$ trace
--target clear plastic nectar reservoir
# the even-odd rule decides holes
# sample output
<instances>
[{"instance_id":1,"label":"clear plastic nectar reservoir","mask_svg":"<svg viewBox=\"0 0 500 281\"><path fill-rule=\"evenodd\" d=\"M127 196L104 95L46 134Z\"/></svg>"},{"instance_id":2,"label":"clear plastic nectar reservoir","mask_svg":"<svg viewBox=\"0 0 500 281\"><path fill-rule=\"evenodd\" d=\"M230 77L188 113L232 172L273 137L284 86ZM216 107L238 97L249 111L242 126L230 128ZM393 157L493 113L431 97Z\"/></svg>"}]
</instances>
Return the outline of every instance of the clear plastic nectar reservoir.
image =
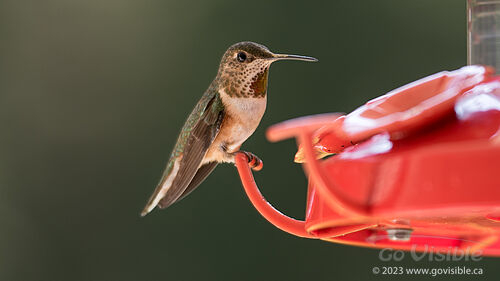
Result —
<instances>
[{"instance_id":1,"label":"clear plastic nectar reservoir","mask_svg":"<svg viewBox=\"0 0 500 281\"><path fill-rule=\"evenodd\" d=\"M500 0L467 0L468 36L468 64L476 64L489 65L495 67L497 73L499 73L500 67Z\"/></svg>"}]
</instances>

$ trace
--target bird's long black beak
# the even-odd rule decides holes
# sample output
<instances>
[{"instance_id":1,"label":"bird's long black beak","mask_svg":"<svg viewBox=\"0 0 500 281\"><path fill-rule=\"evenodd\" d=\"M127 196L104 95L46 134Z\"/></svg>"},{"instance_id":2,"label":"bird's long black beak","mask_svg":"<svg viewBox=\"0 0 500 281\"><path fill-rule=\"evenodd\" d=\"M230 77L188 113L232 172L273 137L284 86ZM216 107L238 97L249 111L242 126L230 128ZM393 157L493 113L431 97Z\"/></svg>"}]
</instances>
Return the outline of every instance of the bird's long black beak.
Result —
<instances>
[{"instance_id":1,"label":"bird's long black beak","mask_svg":"<svg viewBox=\"0 0 500 281\"><path fill-rule=\"evenodd\" d=\"M318 59L311 57L298 55L280 54L273 54L272 60L296 60L313 62L317 62L318 60Z\"/></svg>"}]
</instances>

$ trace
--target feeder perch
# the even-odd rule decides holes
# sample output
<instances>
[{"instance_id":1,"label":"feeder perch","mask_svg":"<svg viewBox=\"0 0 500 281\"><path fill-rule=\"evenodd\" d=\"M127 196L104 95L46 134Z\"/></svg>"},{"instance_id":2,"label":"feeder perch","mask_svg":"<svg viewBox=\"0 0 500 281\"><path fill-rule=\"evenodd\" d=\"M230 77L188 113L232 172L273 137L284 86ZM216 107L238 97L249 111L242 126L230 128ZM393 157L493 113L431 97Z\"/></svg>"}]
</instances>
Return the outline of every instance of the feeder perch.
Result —
<instances>
[{"instance_id":1,"label":"feeder perch","mask_svg":"<svg viewBox=\"0 0 500 281\"><path fill-rule=\"evenodd\" d=\"M296 137L299 147L299 156L309 180L305 221L295 220L279 212L264 199L257 186L243 154L236 156L236 165L246 192L253 205L268 221L284 231L299 236L358 246L422 251L431 245L436 250L460 249L464 251L481 250L484 255L500 256L500 112L500 76L494 76L492 68L481 66L467 66L455 71L439 73L417 81L370 101L348 115L326 114L293 119L273 126L267 132L268 140L273 141ZM325 159L317 159L332 152L336 154Z\"/></svg>"}]
</instances>

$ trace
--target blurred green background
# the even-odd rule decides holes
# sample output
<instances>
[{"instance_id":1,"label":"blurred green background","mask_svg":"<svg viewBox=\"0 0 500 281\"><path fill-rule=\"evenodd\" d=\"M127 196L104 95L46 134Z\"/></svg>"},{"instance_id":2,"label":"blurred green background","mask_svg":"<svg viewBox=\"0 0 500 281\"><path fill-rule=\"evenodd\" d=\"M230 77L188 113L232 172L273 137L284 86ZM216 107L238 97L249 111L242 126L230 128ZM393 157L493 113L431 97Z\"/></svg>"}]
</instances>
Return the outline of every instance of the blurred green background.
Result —
<instances>
[{"instance_id":1,"label":"blurred green background","mask_svg":"<svg viewBox=\"0 0 500 281\"><path fill-rule=\"evenodd\" d=\"M394 265L440 267L461 265L465 263L417 262L407 259L399 263L384 263L378 259L379 251L298 238L280 231L264 220L247 200L233 165L220 165L203 185L186 199L164 211L155 211L143 219L139 214L160 176L183 122L216 73L220 57L228 46L236 42L249 40L261 43L278 52L308 55L319 58L320 63L280 62L271 67L267 111L259 128L242 147L264 158L265 168L255 176L267 199L281 211L297 218L304 217L306 180L300 166L292 163L296 143L291 140L275 144L265 141L265 129L272 124L297 116L334 111L348 112L370 99L406 83L442 70L458 68L466 63L465 0L373 1L128 1L10 1L0 0L0 244L0 280L364 280L373 278L372 267ZM465 265L485 268L485 278L500 274L497 259L485 258L480 262ZM396 276L376 276L382 280ZM469 276L452 276L464 280Z\"/></svg>"}]
</instances>

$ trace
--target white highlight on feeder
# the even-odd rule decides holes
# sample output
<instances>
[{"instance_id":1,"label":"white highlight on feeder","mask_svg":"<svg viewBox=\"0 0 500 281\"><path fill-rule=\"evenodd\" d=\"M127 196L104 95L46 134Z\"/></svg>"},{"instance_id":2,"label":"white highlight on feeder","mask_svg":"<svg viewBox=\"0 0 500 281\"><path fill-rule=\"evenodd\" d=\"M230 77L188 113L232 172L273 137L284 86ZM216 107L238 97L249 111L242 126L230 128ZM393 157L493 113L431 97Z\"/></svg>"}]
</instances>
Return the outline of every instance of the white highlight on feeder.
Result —
<instances>
[{"instance_id":1,"label":"white highlight on feeder","mask_svg":"<svg viewBox=\"0 0 500 281\"><path fill-rule=\"evenodd\" d=\"M382 133L384 134L379 134L374 136L367 141L355 146L347 148L344 152L341 153L337 156L343 159L357 159L379 154L385 153L389 152L392 148L393 144L390 139L390 135L386 133Z\"/></svg>"},{"instance_id":2,"label":"white highlight on feeder","mask_svg":"<svg viewBox=\"0 0 500 281\"><path fill-rule=\"evenodd\" d=\"M466 93L463 97L459 99L455 105L455 111L458 119L463 120L469 118L473 114L479 112L483 112L491 110L500 110L500 100L493 96L500 86L500 82L496 81L489 83L483 84L475 87L470 91Z\"/></svg>"}]
</instances>

